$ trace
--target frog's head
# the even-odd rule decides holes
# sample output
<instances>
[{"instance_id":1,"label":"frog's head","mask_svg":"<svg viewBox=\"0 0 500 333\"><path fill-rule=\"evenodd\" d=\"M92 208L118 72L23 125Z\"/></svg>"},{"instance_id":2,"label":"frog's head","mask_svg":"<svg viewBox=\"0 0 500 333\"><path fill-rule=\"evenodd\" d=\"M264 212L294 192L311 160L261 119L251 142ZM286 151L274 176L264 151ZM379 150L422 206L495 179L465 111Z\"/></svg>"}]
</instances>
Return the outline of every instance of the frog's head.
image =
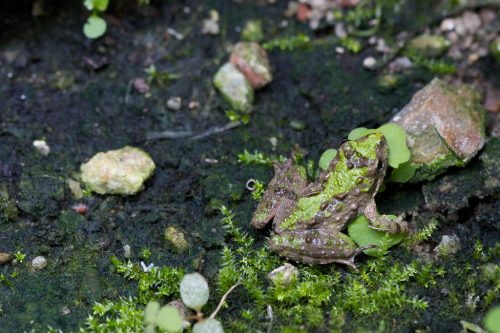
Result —
<instances>
[{"instance_id":1,"label":"frog's head","mask_svg":"<svg viewBox=\"0 0 500 333\"><path fill-rule=\"evenodd\" d=\"M368 176L384 176L387 167L388 153L387 143L382 133L375 132L354 140L346 142L343 146L346 163L349 168L358 168L365 167L368 172Z\"/></svg>"}]
</instances>

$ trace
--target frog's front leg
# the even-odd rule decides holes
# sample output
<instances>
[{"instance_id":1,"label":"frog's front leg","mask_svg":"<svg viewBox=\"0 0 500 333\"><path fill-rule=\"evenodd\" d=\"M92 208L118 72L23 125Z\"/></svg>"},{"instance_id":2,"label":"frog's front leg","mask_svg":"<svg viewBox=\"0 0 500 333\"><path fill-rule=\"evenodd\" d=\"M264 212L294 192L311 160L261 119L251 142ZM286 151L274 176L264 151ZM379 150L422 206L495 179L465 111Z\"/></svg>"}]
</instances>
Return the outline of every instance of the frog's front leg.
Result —
<instances>
[{"instance_id":1,"label":"frog's front leg","mask_svg":"<svg viewBox=\"0 0 500 333\"><path fill-rule=\"evenodd\" d=\"M368 205L365 208L363 213L369 222L369 227L373 229L387 232L391 234L404 233L409 233L409 228L408 223L403 220L401 216L394 218L388 215L380 214L378 212L375 201L372 199Z\"/></svg>"},{"instance_id":2,"label":"frog's front leg","mask_svg":"<svg viewBox=\"0 0 500 333\"><path fill-rule=\"evenodd\" d=\"M338 231L327 229L314 229L310 230L305 230L285 232L273 236L270 241L270 248L275 252L291 260L309 264L319 264L338 263L348 265L357 271L357 268L354 263L354 259L356 255L369 248L373 248L373 245L359 248L348 236Z\"/></svg>"}]
</instances>

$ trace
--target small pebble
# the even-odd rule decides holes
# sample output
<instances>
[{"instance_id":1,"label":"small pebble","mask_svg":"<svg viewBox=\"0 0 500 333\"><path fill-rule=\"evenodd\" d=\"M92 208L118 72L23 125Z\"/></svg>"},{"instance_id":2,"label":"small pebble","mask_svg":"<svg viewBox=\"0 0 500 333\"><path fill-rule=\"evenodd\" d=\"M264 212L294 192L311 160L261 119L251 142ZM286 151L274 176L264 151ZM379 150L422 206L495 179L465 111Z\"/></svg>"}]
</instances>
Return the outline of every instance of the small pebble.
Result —
<instances>
[{"instance_id":1,"label":"small pebble","mask_svg":"<svg viewBox=\"0 0 500 333\"><path fill-rule=\"evenodd\" d=\"M130 259L131 255L131 249L130 245L127 244L123 246L124 256L126 259Z\"/></svg>"},{"instance_id":2,"label":"small pebble","mask_svg":"<svg viewBox=\"0 0 500 333\"><path fill-rule=\"evenodd\" d=\"M291 128L297 131L301 131L305 129L306 125L305 122L304 122L300 120L291 120L289 124Z\"/></svg>"},{"instance_id":3,"label":"small pebble","mask_svg":"<svg viewBox=\"0 0 500 333\"><path fill-rule=\"evenodd\" d=\"M182 101L181 97L171 97L167 102L167 107L172 110L174 110L176 111L181 109L182 105Z\"/></svg>"},{"instance_id":4,"label":"small pebble","mask_svg":"<svg viewBox=\"0 0 500 333\"><path fill-rule=\"evenodd\" d=\"M33 145L41 155L46 156L50 153L50 148L46 141L44 140L35 140L34 142L33 140Z\"/></svg>"},{"instance_id":5,"label":"small pebble","mask_svg":"<svg viewBox=\"0 0 500 333\"><path fill-rule=\"evenodd\" d=\"M196 109L200 107L200 103L197 101L190 101L188 105L188 107L191 111L192 110Z\"/></svg>"},{"instance_id":6,"label":"small pebble","mask_svg":"<svg viewBox=\"0 0 500 333\"><path fill-rule=\"evenodd\" d=\"M10 254L6 253L0 252L0 265L3 265L9 263L11 261L11 257Z\"/></svg>"},{"instance_id":7,"label":"small pebble","mask_svg":"<svg viewBox=\"0 0 500 333\"><path fill-rule=\"evenodd\" d=\"M44 269L47 265L47 261L45 257L41 256L36 256L32 261L32 268L35 270L40 270Z\"/></svg>"},{"instance_id":8,"label":"small pebble","mask_svg":"<svg viewBox=\"0 0 500 333\"><path fill-rule=\"evenodd\" d=\"M367 68L368 69L374 69L376 65L376 59L373 57L368 57L363 60L363 67Z\"/></svg>"},{"instance_id":9,"label":"small pebble","mask_svg":"<svg viewBox=\"0 0 500 333\"><path fill-rule=\"evenodd\" d=\"M441 241L438 245L434 250L437 254L439 256L444 257L455 254L461 249L460 240L456 235L443 235Z\"/></svg>"},{"instance_id":10,"label":"small pebble","mask_svg":"<svg viewBox=\"0 0 500 333\"><path fill-rule=\"evenodd\" d=\"M294 266L286 262L285 264L275 269L268 274L268 278L275 284L281 284L285 286L289 285L296 280L299 274L299 270Z\"/></svg>"},{"instance_id":11,"label":"small pebble","mask_svg":"<svg viewBox=\"0 0 500 333\"><path fill-rule=\"evenodd\" d=\"M149 86L143 78L137 78L133 80L133 86L136 91L142 94L147 94L145 93L149 92L150 88Z\"/></svg>"},{"instance_id":12,"label":"small pebble","mask_svg":"<svg viewBox=\"0 0 500 333\"><path fill-rule=\"evenodd\" d=\"M210 14L210 18L206 19L203 20L202 25L202 31L201 29L202 34L209 35L216 35L220 33L220 29L218 21L219 21L219 15L217 11L211 9Z\"/></svg>"}]
</instances>

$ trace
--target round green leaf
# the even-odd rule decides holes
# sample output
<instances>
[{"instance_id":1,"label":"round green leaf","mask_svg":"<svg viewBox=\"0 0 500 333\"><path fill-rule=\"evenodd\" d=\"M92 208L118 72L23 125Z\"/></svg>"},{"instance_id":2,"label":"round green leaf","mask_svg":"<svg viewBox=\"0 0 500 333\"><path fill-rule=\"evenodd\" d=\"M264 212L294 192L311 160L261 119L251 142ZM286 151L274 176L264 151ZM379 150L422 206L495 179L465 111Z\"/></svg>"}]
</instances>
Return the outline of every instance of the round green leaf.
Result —
<instances>
[{"instance_id":1,"label":"round green leaf","mask_svg":"<svg viewBox=\"0 0 500 333\"><path fill-rule=\"evenodd\" d=\"M412 179L415 174L416 170L416 168L410 161L400 164L398 168L393 170L393 171L387 181L401 183L405 183Z\"/></svg>"},{"instance_id":2,"label":"round green leaf","mask_svg":"<svg viewBox=\"0 0 500 333\"><path fill-rule=\"evenodd\" d=\"M348 134L348 139L351 140L355 140L369 133L371 131L366 128L362 127L354 129Z\"/></svg>"},{"instance_id":3,"label":"round green leaf","mask_svg":"<svg viewBox=\"0 0 500 333\"><path fill-rule=\"evenodd\" d=\"M327 170L330 164L330 163L335 157L337 153L337 150L335 149L327 149L321 156L319 160L319 166L323 171Z\"/></svg>"},{"instance_id":4,"label":"round green leaf","mask_svg":"<svg viewBox=\"0 0 500 333\"><path fill-rule=\"evenodd\" d=\"M165 330L168 332L182 332L182 319L179 312L177 308L170 306L165 306L160 309L158 314L157 321L157 326L161 329Z\"/></svg>"},{"instance_id":5,"label":"round green leaf","mask_svg":"<svg viewBox=\"0 0 500 333\"><path fill-rule=\"evenodd\" d=\"M500 333L500 306L496 306L492 308L486 313L486 314L484 318L484 325L487 331L491 333Z\"/></svg>"},{"instance_id":6,"label":"round green leaf","mask_svg":"<svg viewBox=\"0 0 500 333\"><path fill-rule=\"evenodd\" d=\"M160 305L157 301L152 301L147 304L144 311L144 321L146 325L149 324L155 324L160 309Z\"/></svg>"},{"instance_id":7,"label":"round green leaf","mask_svg":"<svg viewBox=\"0 0 500 333\"><path fill-rule=\"evenodd\" d=\"M209 296L209 289L208 284L206 280L201 274L197 273L193 273L189 274L186 274L183 278L180 285L180 292L182 300L186 306L195 310L200 311L203 306L205 305L208 300Z\"/></svg>"},{"instance_id":8,"label":"round green leaf","mask_svg":"<svg viewBox=\"0 0 500 333\"><path fill-rule=\"evenodd\" d=\"M102 36L106 31L107 25L104 19L95 15L89 17L83 28L84 33L87 38L94 39Z\"/></svg>"},{"instance_id":9,"label":"round green leaf","mask_svg":"<svg viewBox=\"0 0 500 333\"><path fill-rule=\"evenodd\" d=\"M353 239L355 243L359 245L359 246L376 245L384 249L386 249L401 242L404 237L404 234L396 234L392 235L388 233L370 228L367 218L363 215L361 215L348 225L348 236ZM385 254L379 248L364 250L364 254L379 257Z\"/></svg>"},{"instance_id":10,"label":"round green leaf","mask_svg":"<svg viewBox=\"0 0 500 333\"><path fill-rule=\"evenodd\" d=\"M394 168L398 168L399 165L406 162L410 159L410 152L407 146L406 141L406 136L405 132L401 127L394 123L388 123L375 130L378 132L382 133L386 139L388 145L389 155L389 165Z\"/></svg>"},{"instance_id":11,"label":"round green leaf","mask_svg":"<svg viewBox=\"0 0 500 333\"><path fill-rule=\"evenodd\" d=\"M219 321L209 318L204 320L203 320L195 324L193 328L193 333L222 333L224 332L222 326Z\"/></svg>"}]
</instances>

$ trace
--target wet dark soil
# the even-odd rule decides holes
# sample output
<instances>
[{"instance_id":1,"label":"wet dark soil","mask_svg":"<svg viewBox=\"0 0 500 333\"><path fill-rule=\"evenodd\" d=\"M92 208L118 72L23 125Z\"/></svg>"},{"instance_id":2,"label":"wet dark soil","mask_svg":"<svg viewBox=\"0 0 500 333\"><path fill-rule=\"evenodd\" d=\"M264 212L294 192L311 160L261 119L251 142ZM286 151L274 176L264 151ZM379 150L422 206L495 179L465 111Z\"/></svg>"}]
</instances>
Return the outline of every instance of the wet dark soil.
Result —
<instances>
[{"instance_id":1,"label":"wet dark soil","mask_svg":"<svg viewBox=\"0 0 500 333\"><path fill-rule=\"evenodd\" d=\"M94 302L134 294L135 286L114 272L109 259L111 255L123 256L123 245L130 244L133 259L138 260L141 249L150 247L155 265L172 265L202 272L210 279L216 275L224 239L219 215L208 207L209 202L230 204L236 212L238 225L262 243L268 234L254 232L248 224L255 204L244 185L251 177L266 182L272 177L272 169L264 166L246 166L238 163L237 154L246 149L287 156L295 143L308 150L308 158L316 160L325 149L338 146L350 130L358 126L375 127L385 122L410 100L412 94L433 78L429 73L414 71L405 75L397 89L388 93L377 88L378 72L365 71L361 61L373 52L369 47L357 55L336 53L334 45L327 36L313 43L311 48L285 52L275 50L270 53L274 82L258 93L249 124L202 139L146 140L147 133L166 130L199 132L227 123L227 107L215 92L210 79L227 57L226 46L240 39L236 28L249 19L262 19L267 39L311 31L290 18L286 29L277 28L287 4L283 1L271 6L264 2L202 1L158 1L147 7L111 11L107 17L109 28L104 38L94 41L87 40L81 32L87 14L78 1L64 3L54 2L52 13L46 17L14 14L3 22L0 46L0 189L17 207L18 213L0 219L0 252L22 252L27 255L16 277L0 285L0 332L45 331L48 325L68 331L77 329L87 316ZM463 248L454 264L466 264L476 241L481 241L484 247L494 247L498 240L500 208L498 202L498 141L491 139L482 154L464 169L454 170L428 184L388 188L380 197L382 211L405 213L422 223L437 217L443 226L431 241L437 243L444 231L456 233L462 241ZM150 153L158 168L143 192L131 197L93 195L80 200L75 200L65 182L79 171L79 166L97 152L119 148L125 145L136 145ZM485 309L480 308L463 318L439 307L441 294L436 291L418 290L431 304L414 327L428 327L430 331L458 331L460 318L480 322ZM160 70L181 75L179 79L164 85L153 83L147 97L130 88L132 79L146 76L144 69L153 63ZM183 228L194 245L188 254L180 256L165 244L163 232L168 224ZM200 26L210 9L217 9L221 18L221 34L216 36L201 35ZM49 263L45 270L32 272L28 263L37 255L44 255ZM32 146L32 141L44 138L52 150L48 156L41 156ZM181 111L167 110L166 101L173 96L181 96L184 102ZM81 215L70 208L79 201L90 206L87 214ZM297 132L288 125L293 120L304 121L305 129ZM181 41L166 34L171 27L186 37ZM9 277L15 267L0 266L0 272ZM443 183L451 184L453 195L442 194ZM199 101L200 108L188 109L188 101ZM397 326L393 331L406 332L414 328ZM395 260L407 260L394 249ZM274 149L269 140L272 136L279 140ZM62 315L65 306L71 313Z\"/></svg>"}]
</instances>

